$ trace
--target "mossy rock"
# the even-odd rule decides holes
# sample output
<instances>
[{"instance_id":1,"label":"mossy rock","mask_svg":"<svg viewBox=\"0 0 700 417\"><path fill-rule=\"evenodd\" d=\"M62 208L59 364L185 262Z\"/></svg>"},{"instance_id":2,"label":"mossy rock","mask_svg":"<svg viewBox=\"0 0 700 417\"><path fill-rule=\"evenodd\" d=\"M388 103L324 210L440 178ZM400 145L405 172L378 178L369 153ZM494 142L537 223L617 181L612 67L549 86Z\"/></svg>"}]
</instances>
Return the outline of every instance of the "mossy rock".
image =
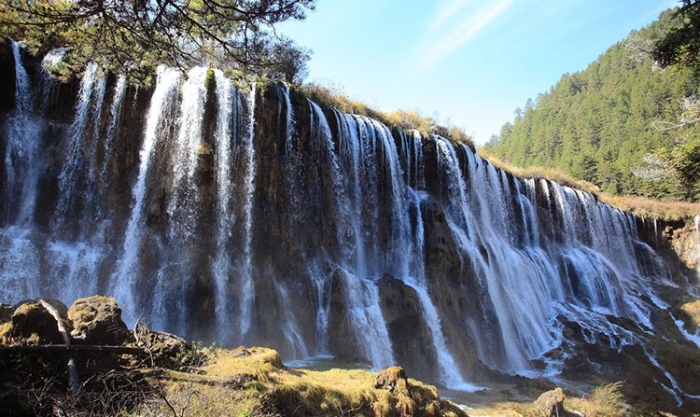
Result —
<instances>
[{"instance_id":1,"label":"mossy rock","mask_svg":"<svg viewBox=\"0 0 700 417\"><path fill-rule=\"evenodd\" d=\"M68 318L73 322L73 330L70 336L75 342L96 345L123 345L133 340L133 336L121 318L121 310L113 297L106 297L97 295L76 300L67 312Z\"/></svg>"},{"instance_id":2,"label":"mossy rock","mask_svg":"<svg viewBox=\"0 0 700 417\"><path fill-rule=\"evenodd\" d=\"M12 338L16 340L25 340L35 342L39 344L62 344L64 341L62 336L58 329L58 324L54 316L45 309L39 302L34 301L30 301L21 304L16 308L12 316Z\"/></svg>"}]
</instances>

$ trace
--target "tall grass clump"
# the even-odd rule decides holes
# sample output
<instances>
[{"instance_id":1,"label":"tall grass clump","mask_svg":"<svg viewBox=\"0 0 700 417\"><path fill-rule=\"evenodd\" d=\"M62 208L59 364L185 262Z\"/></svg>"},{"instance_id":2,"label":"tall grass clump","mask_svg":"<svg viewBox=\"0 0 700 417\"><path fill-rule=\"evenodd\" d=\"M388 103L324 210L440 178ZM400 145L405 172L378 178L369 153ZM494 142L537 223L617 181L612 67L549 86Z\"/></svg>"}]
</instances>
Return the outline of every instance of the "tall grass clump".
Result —
<instances>
[{"instance_id":1,"label":"tall grass clump","mask_svg":"<svg viewBox=\"0 0 700 417\"><path fill-rule=\"evenodd\" d=\"M625 403L624 397L620 391L623 385L620 381L602 385L593 390L588 398L567 398L564 404L566 409L575 411L588 417L621 417L628 414L628 407Z\"/></svg>"}]
</instances>

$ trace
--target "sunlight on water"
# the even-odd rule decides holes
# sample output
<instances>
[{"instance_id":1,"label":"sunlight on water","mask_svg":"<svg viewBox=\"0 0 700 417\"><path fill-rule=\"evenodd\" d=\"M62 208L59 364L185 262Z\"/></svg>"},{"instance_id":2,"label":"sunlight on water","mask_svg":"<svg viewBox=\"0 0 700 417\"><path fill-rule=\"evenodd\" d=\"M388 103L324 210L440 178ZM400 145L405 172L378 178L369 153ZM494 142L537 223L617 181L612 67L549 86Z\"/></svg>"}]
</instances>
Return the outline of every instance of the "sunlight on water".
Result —
<instances>
[{"instance_id":1,"label":"sunlight on water","mask_svg":"<svg viewBox=\"0 0 700 417\"><path fill-rule=\"evenodd\" d=\"M298 100L286 85L273 85L262 91L239 92L221 71L198 67L184 73L160 66L140 136L123 139L138 103L128 96L125 77L105 78L94 63L85 70L71 121L49 125L40 117L43 94L37 94L21 61L20 45L12 42L16 65L16 107L5 121L6 144L0 255L0 301L13 302L29 297L54 296L66 301L100 292L112 294L125 309L160 329L219 339L224 345L272 343L292 365L327 363L338 348L338 322L355 350L351 359L377 370L393 365L403 355L395 333L407 331L395 312L415 311L405 343L427 343L425 363L439 383L455 391L473 392L483 389L469 381L477 365L524 376L557 376L569 354L562 332L567 321L579 324L584 342L604 345L615 351L642 343L656 331L653 311L670 309L660 288L683 285L672 282L668 270L649 244L640 241L639 221L631 215L599 203L594 196L542 179L517 179L492 165L467 146L444 139L390 129L372 118L322 108L309 100ZM676 397L687 396L669 373L663 386ZM700 338L675 321L682 336L700 347ZM609 319L611 315L639 326L635 333ZM407 299L386 300L387 285ZM700 216L695 217L695 231L700 246ZM562 350L560 357L547 356L554 348ZM41 193L54 186L54 199ZM61 60L50 54L46 66Z\"/></svg>"}]
</instances>

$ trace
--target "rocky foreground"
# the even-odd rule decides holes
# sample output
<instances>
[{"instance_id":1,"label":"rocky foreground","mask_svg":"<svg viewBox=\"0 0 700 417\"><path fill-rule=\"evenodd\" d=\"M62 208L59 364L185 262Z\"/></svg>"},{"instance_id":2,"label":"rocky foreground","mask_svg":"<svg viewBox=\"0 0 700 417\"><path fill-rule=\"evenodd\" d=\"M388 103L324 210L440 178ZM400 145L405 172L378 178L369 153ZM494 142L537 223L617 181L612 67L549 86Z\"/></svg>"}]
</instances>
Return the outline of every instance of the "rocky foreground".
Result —
<instances>
[{"instance_id":1,"label":"rocky foreground","mask_svg":"<svg viewBox=\"0 0 700 417\"><path fill-rule=\"evenodd\" d=\"M78 300L69 308L56 300L30 300L14 306L0 305L0 369L0 416L120 415L125 416L159 415L192 416L439 416L492 415L527 416L564 416L568 415L613 416L654 412L639 406L634 410L625 404L616 384L597 388L589 397L567 398L561 387L545 392L533 403L499 403L470 408L442 399L436 388L408 378L401 367L391 367L378 373L361 370L334 369L322 371L285 368L277 351L265 348L248 348L224 349L191 344L174 335L151 331L138 321L133 332L121 320L121 311L113 298L95 296Z\"/></svg>"}]
</instances>

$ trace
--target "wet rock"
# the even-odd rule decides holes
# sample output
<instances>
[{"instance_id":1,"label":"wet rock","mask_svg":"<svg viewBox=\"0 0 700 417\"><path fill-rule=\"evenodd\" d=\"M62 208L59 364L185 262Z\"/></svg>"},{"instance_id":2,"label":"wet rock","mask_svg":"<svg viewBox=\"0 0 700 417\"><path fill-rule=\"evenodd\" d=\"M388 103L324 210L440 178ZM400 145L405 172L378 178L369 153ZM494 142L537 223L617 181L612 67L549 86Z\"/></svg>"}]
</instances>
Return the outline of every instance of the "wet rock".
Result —
<instances>
[{"instance_id":1,"label":"wet rock","mask_svg":"<svg viewBox=\"0 0 700 417\"><path fill-rule=\"evenodd\" d=\"M75 301L68 311L68 317L73 323L73 330L70 335L76 342L81 343L99 345L122 345L132 340L132 335L121 318L121 310L113 297L95 296L84 298Z\"/></svg>"},{"instance_id":2,"label":"wet rock","mask_svg":"<svg viewBox=\"0 0 700 417\"><path fill-rule=\"evenodd\" d=\"M335 354L338 359L354 361L359 360L367 360L370 358L357 358L360 347L357 342L358 338L355 333L355 329L348 313L349 309L347 298L347 286L346 282L348 279L346 271L338 269L333 274L331 278L329 321L329 349Z\"/></svg>"},{"instance_id":3,"label":"wet rock","mask_svg":"<svg viewBox=\"0 0 700 417\"><path fill-rule=\"evenodd\" d=\"M380 304L392 344L396 361L404 366L407 372L413 375L420 375L424 380L436 381L438 377L437 356L431 337L431 330L423 319L424 313L416 291L399 280L385 274L377 283L380 297Z\"/></svg>"}]
</instances>

